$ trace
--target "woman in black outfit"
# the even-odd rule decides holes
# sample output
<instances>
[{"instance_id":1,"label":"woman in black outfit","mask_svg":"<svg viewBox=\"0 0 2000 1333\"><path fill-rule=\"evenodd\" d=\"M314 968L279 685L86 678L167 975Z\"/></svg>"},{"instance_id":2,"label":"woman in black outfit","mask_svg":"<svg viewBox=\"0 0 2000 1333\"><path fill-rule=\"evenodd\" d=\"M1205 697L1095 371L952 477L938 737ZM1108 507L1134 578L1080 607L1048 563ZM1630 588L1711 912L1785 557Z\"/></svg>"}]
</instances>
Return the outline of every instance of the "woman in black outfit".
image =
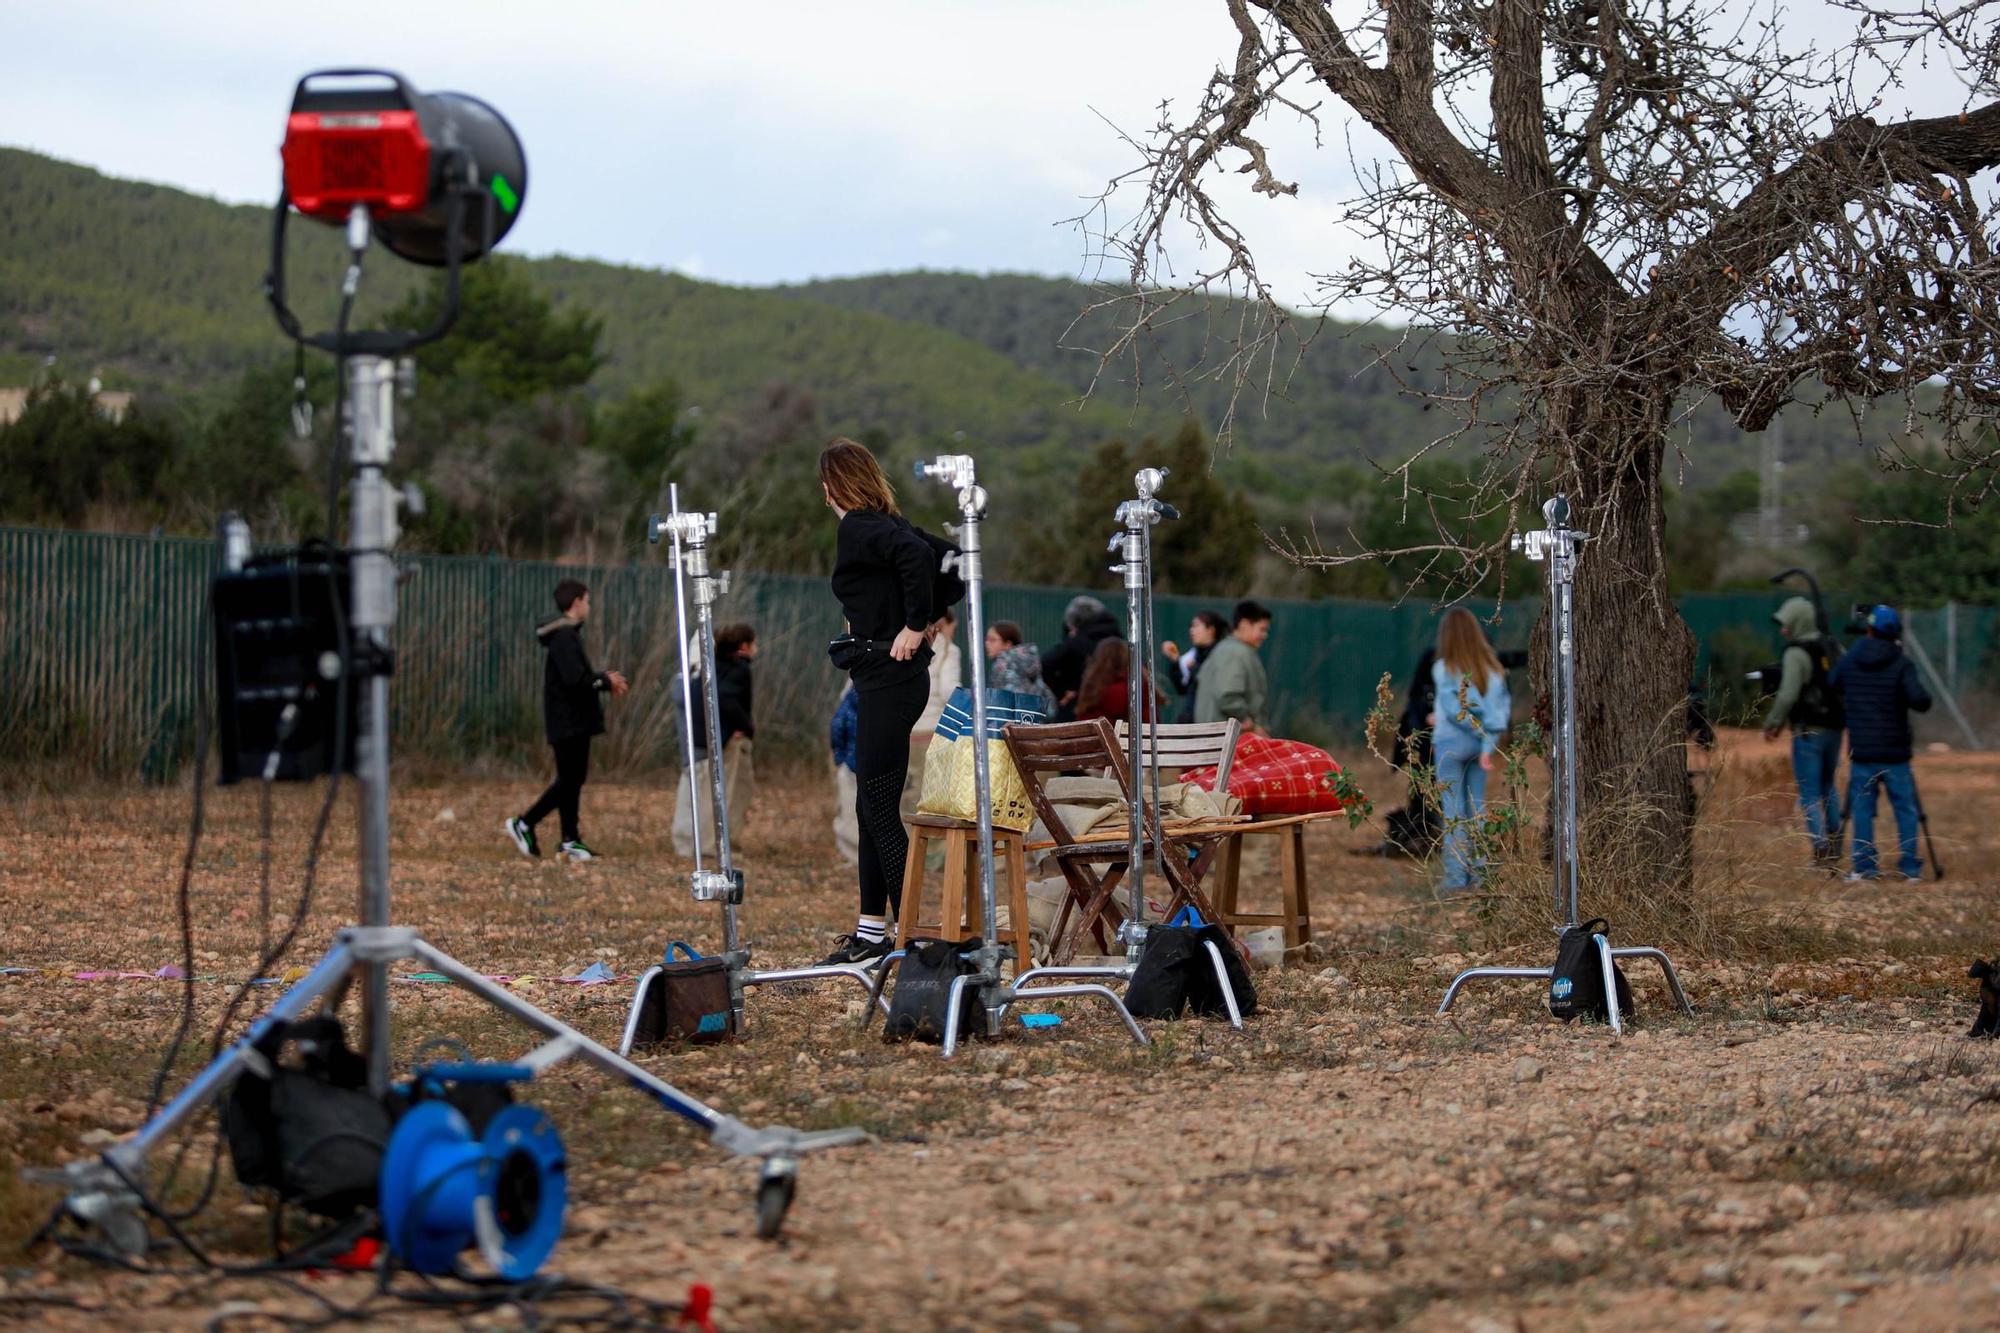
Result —
<instances>
[{"instance_id":1,"label":"woman in black outfit","mask_svg":"<svg viewBox=\"0 0 2000 1333\"><path fill-rule=\"evenodd\" d=\"M854 639L871 646L850 672L858 704L856 748L859 914L854 932L844 936L823 963L873 965L890 951L889 920L898 905L908 838L898 808L907 772L910 736L928 700L932 596L938 562L929 545L898 511L893 490L872 453L852 440L837 438L824 448L817 466L827 505L839 516L836 558L831 583Z\"/></svg>"}]
</instances>

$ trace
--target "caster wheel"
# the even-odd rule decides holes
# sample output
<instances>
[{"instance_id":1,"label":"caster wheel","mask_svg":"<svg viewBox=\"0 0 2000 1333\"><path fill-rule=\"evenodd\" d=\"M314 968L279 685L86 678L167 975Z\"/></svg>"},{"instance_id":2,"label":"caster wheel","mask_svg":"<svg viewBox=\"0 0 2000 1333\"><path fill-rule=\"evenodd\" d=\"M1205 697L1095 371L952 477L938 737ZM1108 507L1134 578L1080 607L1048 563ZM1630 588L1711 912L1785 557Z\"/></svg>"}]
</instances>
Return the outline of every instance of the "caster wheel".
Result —
<instances>
[{"instance_id":1,"label":"caster wheel","mask_svg":"<svg viewBox=\"0 0 2000 1333\"><path fill-rule=\"evenodd\" d=\"M757 1234L760 1239L771 1240L778 1236L796 1193L796 1177L789 1173L764 1176L759 1182L756 1198Z\"/></svg>"}]
</instances>

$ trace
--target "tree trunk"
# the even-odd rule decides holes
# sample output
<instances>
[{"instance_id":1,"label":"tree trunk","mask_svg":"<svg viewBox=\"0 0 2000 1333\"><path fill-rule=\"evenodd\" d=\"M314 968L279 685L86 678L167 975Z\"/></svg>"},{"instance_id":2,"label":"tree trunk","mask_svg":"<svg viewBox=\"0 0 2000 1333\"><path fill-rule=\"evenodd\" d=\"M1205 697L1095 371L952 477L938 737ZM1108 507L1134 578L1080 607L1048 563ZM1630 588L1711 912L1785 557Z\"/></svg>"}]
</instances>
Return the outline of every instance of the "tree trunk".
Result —
<instances>
[{"instance_id":1,"label":"tree trunk","mask_svg":"<svg viewBox=\"0 0 2000 1333\"><path fill-rule=\"evenodd\" d=\"M1694 660L1694 639L1667 592L1661 471L1671 390L1578 392L1556 407L1549 425L1573 443L1568 477L1557 487L1569 491L1573 525L1591 535L1578 562L1574 592L1581 878L1584 915L1601 914L1636 925L1688 903L1692 887L1693 794L1687 771L1685 718ZM1548 699L1548 615L1546 610L1534 634L1534 678L1538 701Z\"/></svg>"}]
</instances>

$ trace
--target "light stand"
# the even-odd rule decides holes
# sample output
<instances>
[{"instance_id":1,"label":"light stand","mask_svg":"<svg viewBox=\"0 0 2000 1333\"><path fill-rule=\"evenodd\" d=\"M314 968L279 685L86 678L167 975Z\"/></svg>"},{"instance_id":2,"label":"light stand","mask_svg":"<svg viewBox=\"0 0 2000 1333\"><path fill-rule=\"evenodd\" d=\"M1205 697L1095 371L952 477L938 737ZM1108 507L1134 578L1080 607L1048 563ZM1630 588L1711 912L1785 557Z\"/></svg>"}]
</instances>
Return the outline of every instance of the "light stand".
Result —
<instances>
[{"instance_id":1,"label":"light stand","mask_svg":"<svg viewBox=\"0 0 2000 1333\"><path fill-rule=\"evenodd\" d=\"M722 903L723 957L728 970L732 1031L744 1030L744 989L765 984L844 977L856 982L874 998L873 976L859 965L822 965L757 972L749 967L750 953L740 942L738 909L743 900L744 876L732 863L731 830L724 765L714 629L714 603L728 591L729 571L711 571L708 546L717 529L717 515L680 511L676 484L669 486L670 513L648 516L648 540L655 543L667 536L675 582L676 630L683 649L679 654L683 757L687 767L694 842L694 868L690 878L691 895L696 902L716 901ZM714 870L704 864L702 822L694 788L693 681L686 646L690 641L687 608L690 595L695 606L695 643L701 659L700 672L716 842ZM649 990L664 973L657 964L641 975L620 1041L619 1054L630 1054L649 998Z\"/></svg>"},{"instance_id":2,"label":"light stand","mask_svg":"<svg viewBox=\"0 0 2000 1333\"><path fill-rule=\"evenodd\" d=\"M1034 975L1050 975L1050 969L1030 969L1009 985L1001 977L1002 952L997 935L991 788L987 725L987 684L983 668L971 672L974 770L983 935L971 958L976 970L951 981L941 1052L947 1059L955 1053L962 1011L969 992L985 1011L987 1036L998 1036L1007 1009L1013 1004L1074 997L1094 997L1112 1005L1136 1043L1149 1046L1149 1039L1115 993L1102 984L1076 983L1022 989ZM916 463L916 478L940 480L954 489L960 513L958 572L966 587L968 642L976 646L984 643L983 580L980 529L987 506L987 493L977 484L975 459L967 455L940 455L933 463ZM877 968L873 998L877 1003L890 972L906 951L892 951ZM1014 922L1013 930L1025 931L1027 922ZM1074 976L1074 969L1057 970Z\"/></svg>"},{"instance_id":3,"label":"light stand","mask_svg":"<svg viewBox=\"0 0 2000 1333\"><path fill-rule=\"evenodd\" d=\"M1130 662L1128 670L1128 763L1131 786L1128 798L1128 911L1117 932L1127 954L1123 965L1034 967L1017 979L1016 985L1045 976L1101 976L1129 982L1138 967L1148 932L1145 916L1145 779L1148 757L1157 755L1158 708L1150 703L1149 671L1155 648L1153 612L1151 529L1161 521L1180 519L1179 509L1156 497L1170 470L1146 467L1134 475L1135 498L1121 503L1114 514L1121 530L1112 536L1107 549L1122 558L1111 570L1122 574L1128 603ZM1244 1025L1220 950L1213 941L1204 940L1231 1023L1239 1030ZM1157 764L1151 765L1151 808L1159 819L1159 776ZM1168 854L1163 837L1156 840L1155 854L1163 858Z\"/></svg>"},{"instance_id":4,"label":"light stand","mask_svg":"<svg viewBox=\"0 0 2000 1333\"><path fill-rule=\"evenodd\" d=\"M762 1159L758 1198L760 1234L774 1235L795 1187L797 1157L804 1152L861 1141L859 1128L806 1133L783 1127L753 1128L710 1107L539 1009L423 940L414 929L391 924L389 877L389 688L396 614L395 549L399 497L383 474L395 449L393 417L397 371L391 357L339 347L346 354L351 414L351 647L347 661L321 665L366 687L357 766L361 785L360 924L338 931L331 951L132 1137L106 1150L97 1161L73 1163L62 1170L68 1212L96 1224L111 1243L135 1255L145 1250L144 1212L156 1209L140 1185L151 1151L224 1093L246 1069L268 1067L255 1046L276 1027L298 1018L322 998L335 1009L355 972L360 972L369 1091L380 1098L390 1086L389 966L412 959L548 1038L517 1062L535 1073L575 1056L655 1099L663 1108L702 1127L723 1152ZM349 242L357 257L369 238L367 210L358 206L348 220Z\"/></svg>"},{"instance_id":5,"label":"light stand","mask_svg":"<svg viewBox=\"0 0 2000 1333\"><path fill-rule=\"evenodd\" d=\"M1579 926L1578 818L1573 585L1581 548L1591 535L1570 528L1568 499L1560 493L1542 506L1547 529L1515 534L1511 545L1531 561L1547 564L1554 744L1550 747L1554 910L1564 918L1559 931ZM1670 958L1660 949L1648 947L1613 947L1604 933L1592 933L1606 999L1608 1021L1615 1034L1622 1035L1623 1023L1617 1000L1614 961L1619 958L1648 958L1660 964L1673 999L1686 1012L1693 1013ZM1453 979L1437 1013L1447 1013L1465 983L1477 978L1552 979L1554 968L1486 966L1468 969Z\"/></svg>"}]
</instances>

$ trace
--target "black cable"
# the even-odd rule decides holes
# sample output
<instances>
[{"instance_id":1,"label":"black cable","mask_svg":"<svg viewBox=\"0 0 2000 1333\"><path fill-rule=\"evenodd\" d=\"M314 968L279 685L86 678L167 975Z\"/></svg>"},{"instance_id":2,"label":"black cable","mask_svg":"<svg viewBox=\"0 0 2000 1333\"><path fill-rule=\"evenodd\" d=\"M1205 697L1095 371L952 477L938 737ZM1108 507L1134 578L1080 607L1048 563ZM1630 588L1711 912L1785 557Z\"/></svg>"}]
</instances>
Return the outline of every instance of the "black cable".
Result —
<instances>
[{"instance_id":1,"label":"black cable","mask_svg":"<svg viewBox=\"0 0 2000 1333\"><path fill-rule=\"evenodd\" d=\"M165 1082L192 1026L195 1006L194 943L190 885L205 823L205 792L209 744L209 723L207 665L208 643L213 617L213 590L204 600L196 634L195 690L195 759L189 832L177 888L177 914L182 950L182 1007L173 1036L153 1078L148 1097L146 1120L150 1120L161 1105Z\"/></svg>"},{"instance_id":2,"label":"black cable","mask_svg":"<svg viewBox=\"0 0 2000 1333\"><path fill-rule=\"evenodd\" d=\"M351 250L350 267L343 284L335 331L335 393L331 451L328 461L325 490L326 530L329 543L337 546L339 539L339 521L338 506L343 459L341 445L345 428L347 336L348 326L359 283L365 251Z\"/></svg>"}]
</instances>

